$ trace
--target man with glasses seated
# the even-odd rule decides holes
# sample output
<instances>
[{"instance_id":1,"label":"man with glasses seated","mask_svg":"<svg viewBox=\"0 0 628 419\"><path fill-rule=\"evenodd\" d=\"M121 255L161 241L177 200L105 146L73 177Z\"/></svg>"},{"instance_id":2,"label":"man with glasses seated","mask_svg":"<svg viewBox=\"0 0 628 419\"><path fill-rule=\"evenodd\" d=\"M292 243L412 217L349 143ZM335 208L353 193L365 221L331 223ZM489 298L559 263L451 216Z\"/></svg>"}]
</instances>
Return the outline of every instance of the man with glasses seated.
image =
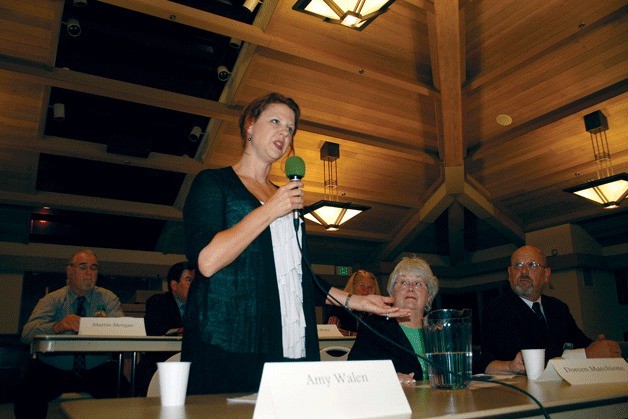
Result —
<instances>
[{"instance_id":1,"label":"man with glasses seated","mask_svg":"<svg viewBox=\"0 0 628 419\"><path fill-rule=\"evenodd\" d=\"M538 248L531 246L523 246L513 253L508 271L511 291L484 305L482 319L482 363L487 374L500 374L525 373L521 349L546 349L545 357L546 362L555 357L594 358L621 357L621 352L617 342L605 339L604 335L599 335L596 341L589 339L577 325L566 304L557 298L541 295L544 287L549 281L551 271L547 264L546 258Z\"/></svg>"},{"instance_id":2,"label":"man with glasses seated","mask_svg":"<svg viewBox=\"0 0 628 419\"><path fill-rule=\"evenodd\" d=\"M37 359L32 359L16 393L14 410L16 418L45 418L47 414L47 403L67 392L87 392L98 398L116 397L117 388L118 369L110 354L98 355L74 354L43 354ZM22 342L29 345L35 335L76 334L79 330L81 317L120 317L124 315L118 297L109 290L96 286L99 269L98 260L91 250L83 249L74 254L66 266L67 285L59 290L49 293L39 300L22 332ZM127 388L129 383L120 383Z\"/></svg>"}]
</instances>

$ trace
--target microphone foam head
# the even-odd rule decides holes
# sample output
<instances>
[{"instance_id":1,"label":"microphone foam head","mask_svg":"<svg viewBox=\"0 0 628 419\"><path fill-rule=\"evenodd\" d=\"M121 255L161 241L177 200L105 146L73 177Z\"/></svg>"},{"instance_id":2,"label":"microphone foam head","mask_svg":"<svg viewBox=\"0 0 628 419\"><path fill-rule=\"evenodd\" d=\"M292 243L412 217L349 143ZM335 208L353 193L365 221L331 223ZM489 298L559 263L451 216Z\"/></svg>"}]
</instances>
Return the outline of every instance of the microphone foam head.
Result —
<instances>
[{"instance_id":1,"label":"microphone foam head","mask_svg":"<svg viewBox=\"0 0 628 419\"><path fill-rule=\"evenodd\" d=\"M292 156L287 159L285 166L286 175L288 178L297 177L300 179L304 177L305 173L305 162L301 157L297 156Z\"/></svg>"}]
</instances>

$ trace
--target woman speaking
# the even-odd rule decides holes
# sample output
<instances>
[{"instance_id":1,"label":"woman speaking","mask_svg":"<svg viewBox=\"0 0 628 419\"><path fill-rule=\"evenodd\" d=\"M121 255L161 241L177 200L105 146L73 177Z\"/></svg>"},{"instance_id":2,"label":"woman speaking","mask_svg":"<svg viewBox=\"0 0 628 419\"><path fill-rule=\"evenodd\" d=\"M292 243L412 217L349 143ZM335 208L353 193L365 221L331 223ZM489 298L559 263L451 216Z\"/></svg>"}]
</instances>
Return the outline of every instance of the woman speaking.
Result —
<instances>
[{"instance_id":1,"label":"woman speaking","mask_svg":"<svg viewBox=\"0 0 628 419\"><path fill-rule=\"evenodd\" d=\"M303 185L301 181L291 181L282 186L274 185L268 178L272 165L287 154L294 154L293 138L297 130L300 113L298 105L291 99L274 92L255 100L244 109L239 121L243 152L238 162L229 167L199 172L193 182L183 210L187 259L197 265L197 277L189 289L182 350L182 361L191 361L188 394L240 392L254 392L258 390L264 363L320 359L314 305L324 303L345 306L350 309L391 316L408 315L405 311L387 306L393 299L376 295L354 296L323 283L319 289L304 262L298 245L305 242L302 224L295 235L292 211L303 208Z\"/></svg>"}]
</instances>

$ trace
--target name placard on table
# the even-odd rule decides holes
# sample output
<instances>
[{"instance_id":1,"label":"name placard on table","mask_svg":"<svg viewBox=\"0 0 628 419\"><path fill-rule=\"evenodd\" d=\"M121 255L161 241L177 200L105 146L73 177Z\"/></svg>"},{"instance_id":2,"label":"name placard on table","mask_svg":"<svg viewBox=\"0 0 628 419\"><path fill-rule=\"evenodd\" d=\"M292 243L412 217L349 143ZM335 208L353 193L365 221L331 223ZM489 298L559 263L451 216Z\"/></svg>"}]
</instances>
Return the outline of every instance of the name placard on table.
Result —
<instances>
[{"instance_id":1,"label":"name placard on table","mask_svg":"<svg viewBox=\"0 0 628 419\"><path fill-rule=\"evenodd\" d=\"M363 417L410 418L412 412L391 361L378 361L294 362L265 364L254 414L254 419L269 418L348 418Z\"/></svg>"},{"instance_id":2,"label":"name placard on table","mask_svg":"<svg viewBox=\"0 0 628 419\"><path fill-rule=\"evenodd\" d=\"M125 317L82 317L80 321L79 331L78 335L95 336L146 336L146 332L143 318Z\"/></svg>"},{"instance_id":3,"label":"name placard on table","mask_svg":"<svg viewBox=\"0 0 628 419\"><path fill-rule=\"evenodd\" d=\"M628 382L628 363L622 358L602 358L600 359L554 359L550 360L544 372L536 381L555 381L564 379L572 385L615 383L619 383Z\"/></svg>"},{"instance_id":4,"label":"name placard on table","mask_svg":"<svg viewBox=\"0 0 628 419\"><path fill-rule=\"evenodd\" d=\"M343 336L339 329L338 329L337 325L333 324L317 324L317 331L319 339L330 338L342 338Z\"/></svg>"}]
</instances>

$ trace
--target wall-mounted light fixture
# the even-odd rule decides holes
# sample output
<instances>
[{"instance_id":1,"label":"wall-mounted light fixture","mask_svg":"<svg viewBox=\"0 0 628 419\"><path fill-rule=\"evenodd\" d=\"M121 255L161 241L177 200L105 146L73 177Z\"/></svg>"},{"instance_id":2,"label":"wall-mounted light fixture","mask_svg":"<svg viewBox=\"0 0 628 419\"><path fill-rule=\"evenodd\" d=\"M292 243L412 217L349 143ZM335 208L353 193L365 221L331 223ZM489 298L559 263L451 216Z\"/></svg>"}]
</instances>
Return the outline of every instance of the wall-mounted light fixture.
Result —
<instances>
[{"instance_id":1,"label":"wall-mounted light fixture","mask_svg":"<svg viewBox=\"0 0 628 419\"><path fill-rule=\"evenodd\" d=\"M377 17L387 11L388 7L396 0L361 0L357 1L337 0L298 0L293 9L299 11L321 18L326 22L338 24L361 31Z\"/></svg>"},{"instance_id":2,"label":"wall-mounted light fixture","mask_svg":"<svg viewBox=\"0 0 628 419\"><path fill-rule=\"evenodd\" d=\"M602 205L604 209L611 209L618 208L628 194L628 173L624 172L616 175L614 175L612 166L611 157L606 131L608 130L608 124L606 116L599 110L584 116L585 128L588 133L589 132L595 160L597 164L597 180L591 180L583 184L568 188L563 191L570 192L589 200Z\"/></svg>"},{"instance_id":3,"label":"wall-mounted light fixture","mask_svg":"<svg viewBox=\"0 0 628 419\"><path fill-rule=\"evenodd\" d=\"M371 207L356 205L346 202L338 202L337 160L340 156L339 151L339 145L335 143L325 142L320 150L320 157L324 162L324 180L325 200L321 200L310 206L304 208L304 217L309 220L321 225L328 231L335 231L339 229L342 224Z\"/></svg>"},{"instance_id":4,"label":"wall-mounted light fixture","mask_svg":"<svg viewBox=\"0 0 628 419\"><path fill-rule=\"evenodd\" d=\"M62 103L54 103L51 107L53 111L53 120L56 121L60 122L65 120L66 115L65 114L65 105Z\"/></svg>"}]
</instances>

